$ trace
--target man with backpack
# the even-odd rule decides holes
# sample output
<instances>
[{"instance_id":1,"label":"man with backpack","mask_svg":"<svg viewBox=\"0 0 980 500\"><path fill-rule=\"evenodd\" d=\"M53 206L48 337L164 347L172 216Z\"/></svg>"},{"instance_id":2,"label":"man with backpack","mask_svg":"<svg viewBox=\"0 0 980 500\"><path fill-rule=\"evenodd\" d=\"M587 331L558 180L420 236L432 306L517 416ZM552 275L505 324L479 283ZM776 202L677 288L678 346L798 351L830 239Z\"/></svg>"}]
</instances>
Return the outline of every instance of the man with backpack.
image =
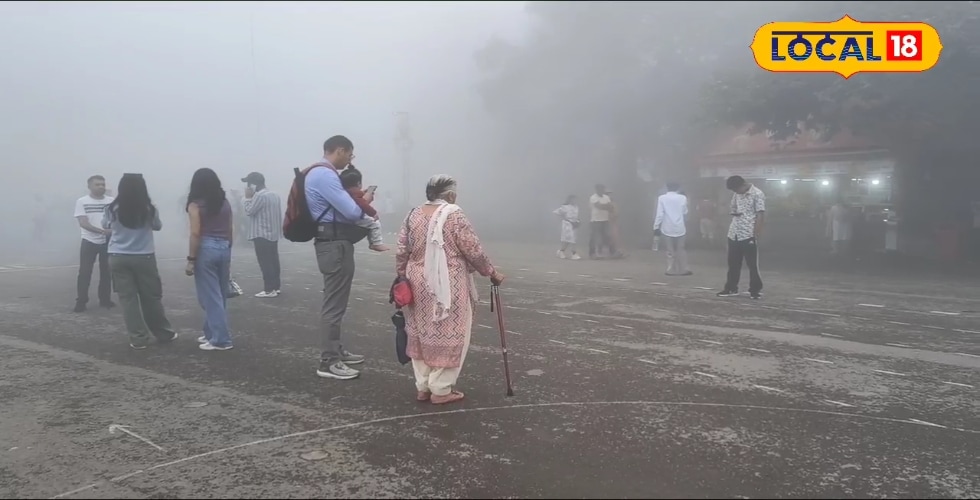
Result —
<instances>
[{"instance_id":1,"label":"man with backpack","mask_svg":"<svg viewBox=\"0 0 980 500\"><path fill-rule=\"evenodd\" d=\"M322 355L317 375L324 378L350 380L359 377L359 372L347 366L363 363L364 357L350 352L343 347L341 325L348 306L355 268L354 244L367 235L367 231L354 224L365 214L342 185L339 172L346 168L354 157L352 141L339 135L330 138L323 144L324 154L320 161L303 171L295 169L296 178L287 202L287 212L283 228L284 236L291 241L303 242L314 240L318 266L324 280L324 293L321 311ZM367 202L373 201L373 194L365 194Z\"/></svg>"}]
</instances>

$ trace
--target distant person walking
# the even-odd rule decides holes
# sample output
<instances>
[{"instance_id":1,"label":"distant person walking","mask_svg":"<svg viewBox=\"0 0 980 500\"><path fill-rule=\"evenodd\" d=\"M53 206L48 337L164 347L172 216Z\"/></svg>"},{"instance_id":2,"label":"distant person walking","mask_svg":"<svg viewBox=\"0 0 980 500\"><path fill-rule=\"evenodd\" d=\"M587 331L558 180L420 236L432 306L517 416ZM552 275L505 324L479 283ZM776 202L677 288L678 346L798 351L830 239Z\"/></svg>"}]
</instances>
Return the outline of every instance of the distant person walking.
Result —
<instances>
[{"instance_id":1,"label":"distant person walking","mask_svg":"<svg viewBox=\"0 0 980 500\"><path fill-rule=\"evenodd\" d=\"M89 194L78 199L75 205L74 215L81 229L81 241L76 303L74 309L76 313L84 312L87 307L89 290L96 259L98 259L100 272L98 290L98 298L102 307L109 308L116 306L111 300L112 286L108 258L107 237L111 231L102 227L102 222L106 207L115 199L106 195L106 181L102 175L94 175L87 180Z\"/></svg>"},{"instance_id":2,"label":"distant person walking","mask_svg":"<svg viewBox=\"0 0 980 500\"><path fill-rule=\"evenodd\" d=\"M589 256L592 259L597 259L601 257L603 249L608 249L608 255L615 255L615 249L611 240L612 239L610 227L610 212L613 208L612 202L606 191L605 185L600 184L595 185L595 193L590 196L589 200L589 204L591 212L590 225Z\"/></svg>"},{"instance_id":3,"label":"distant person walking","mask_svg":"<svg viewBox=\"0 0 980 500\"><path fill-rule=\"evenodd\" d=\"M241 180L247 184L244 196L243 209L249 221L248 240L252 241L263 280L263 290L254 295L259 298L275 298L281 294L281 269L278 243L281 236L283 215L280 196L267 188L264 176L257 172L252 172Z\"/></svg>"},{"instance_id":4,"label":"distant person walking","mask_svg":"<svg viewBox=\"0 0 980 500\"><path fill-rule=\"evenodd\" d=\"M361 237L366 230L355 225L364 216L364 212L344 188L341 182L339 172L349 166L354 156L353 142L345 136L338 135L325 140L323 147L323 158L306 172L304 184L304 194L309 214L319 225L315 245L317 263L324 281L323 300L320 315L322 347L320 363L316 373L319 377L341 380L350 380L359 377L359 372L348 366L364 363L364 356L351 353L342 345L342 323L349 304L352 282L355 270L354 242ZM369 203L373 202L374 193L365 193L362 199Z\"/></svg>"},{"instance_id":5,"label":"distant person walking","mask_svg":"<svg viewBox=\"0 0 980 500\"><path fill-rule=\"evenodd\" d=\"M765 207L765 196L763 192L740 176L730 176L726 182L726 187L734 193L730 206L732 220L728 234L728 276L724 289L718 293L719 297L737 296L743 260L749 269L750 275L749 293L752 299L760 299L763 284L758 267L758 240L761 234L764 221Z\"/></svg>"},{"instance_id":6,"label":"distant person walking","mask_svg":"<svg viewBox=\"0 0 980 500\"><path fill-rule=\"evenodd\" d=\"M121 304L125 323L133 349L141 350L147 347L151 334L160 342L171 342L178 337L167 318L162 303L162 285L155 256L154 233L162 228L159 211L151 202L145 181L141 174L123 174L118 187L118 197L108 205L101 226L111 231L108 244L109 261L114 285Z\"/></svg>"},{"instance_id":7,"label":"distant person walking","mask_svg":"<svg viewBox=\"0 0 980 500\"><path fill-rule=\"evenodd\" d=\"M411 358L416 381L417 400L441 404L451 403L464 399L464 393L454 390L470 344L475 307L478 302L477 289L471 274L474 270L499 285L504 279L484 252L473 227L456 202L458 189L455 180L446 174L431 177L426 187L427 202L411 211L399 234L396 258L396 272L398 276L407 279L413 291L414 303L404 308L408 341L406 353Z\"/></svg>"},{"instance_id":8,"label":"distant person walking","mask_svg":"<svg viewBox=\"0 0 980 500\"><path fill-rule=\"evenodd\" d=\"M705 198L698 203L697 210L699 221L700 236L703 242L707 243L709 247L714 247L716 243L717 224L716 220L718 216L718 204L711 199Z\"/></svg>"},{"instance_id":9,"label":"distant person walking","mask_svg":"<svg viewBox=\"0 0 980 500\"><path fill-rule=\"evenodd\" d=\"M852 231L851 216L849 208L845 204L843 198L839 198L837 202L828 210L827 217L827 235L831 238L832 242L831 255L838 255L847 254L850 249L850 242L852 238Z\"/></svg>"},{"instance_id":10,"label":"distant person walking","mask_svg":"<svg viewBox=\"0 0 980 500\"><path fill-rule=\"evenodd\" d=\"M657 207L654 224L654 233L663 237L666 248L668 264L666 274L670 276L688 276L693 274L688 267L687 256L685 246L686 234L686 224L685 219L688 213L688 200L686 196L678 192L680 187L677 183L667 182L667 193L658 197Z\"/></svg>"},{"instance_id":11,"label":"distant person walking","mask_svg":"<svg viewBox=\"0 0 980 500\"><path fill-rule=\"evenodd\" d=\"M226 305L230 275L231 250L234 236L232 209L217 174L210 168L201 168L194 173L189 191L187 209L190 227L188 260L185 274L194 277L197 299L205 314L203 329L204 335L198 338L201 350L216 351L227 350L233 347L229 326Z\"/></svg>"},{"instance_id":12,"label":"distant person walking","mask_svg":"<svg viewBox=\"0 0 980 500\"><path fill-rule=\"evenodd\" d=\"M558 258L562 259L581 260L576 249L576 236L577 230L580 224L579 215L579 208L577 204L577 197L574 195L569 195L563 204L557 209L553 213L561 219L561 225L560 238L561 246L557 253ZM569 256L566 252L571 252Z\"/></svg>"}]
</instances>

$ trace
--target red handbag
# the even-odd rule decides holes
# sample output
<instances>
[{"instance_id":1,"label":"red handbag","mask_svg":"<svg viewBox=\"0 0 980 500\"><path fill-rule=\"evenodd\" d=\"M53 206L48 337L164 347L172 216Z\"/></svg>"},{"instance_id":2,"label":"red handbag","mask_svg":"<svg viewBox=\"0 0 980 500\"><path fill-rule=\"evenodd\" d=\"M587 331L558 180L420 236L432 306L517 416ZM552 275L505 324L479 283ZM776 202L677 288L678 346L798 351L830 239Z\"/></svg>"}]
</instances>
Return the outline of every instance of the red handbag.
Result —
<instances>
[{"instance_id":1,"label":"red handbag","mask_svg":"<svg viewBox=\"0 0 980 500\"><path fill-rule=\"evenodd\" d=\"M394 280L391 286L389 298L389 303L394 304L396 308L400 309L413 304L414 300L413 292L409 281L405 277L397 276ZM409 225L409 221L415 210L414 208L408 215L405 220L405 229L407 240L407 249L411 250L412 242Z\"/></svg>"}]
</instances>

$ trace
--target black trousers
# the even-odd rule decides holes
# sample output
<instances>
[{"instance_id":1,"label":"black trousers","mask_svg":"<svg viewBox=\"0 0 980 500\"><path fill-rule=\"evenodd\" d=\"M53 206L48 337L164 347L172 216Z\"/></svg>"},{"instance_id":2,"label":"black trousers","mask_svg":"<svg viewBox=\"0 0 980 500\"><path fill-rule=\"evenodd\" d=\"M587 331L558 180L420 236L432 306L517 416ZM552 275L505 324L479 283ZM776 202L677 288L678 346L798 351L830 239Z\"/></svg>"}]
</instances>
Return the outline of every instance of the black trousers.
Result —
<instances>
[{"instance_id":1,"label":"black trousers","mask_svg":"<svg viewBox=\"0 0 980 500\"><path fill-rule=\"evenodd\" d=\"M272 241L262 238L254 238L253 244L258 262L263 278L265 292L270 292L281 289L281 274L280 259L278 251L278 241Z\"/></svg>"},{"instance_id":2,"label":"black trousers","mask_svg":"<svg viewBox=\"0 0 980 500\"><path fill-rule=\"evenodd\" d=\"M98 259L100 272L99 276L98 297L101 303L110 303L112 290L110 268L108 260L108 243L96 244L82 238L80 250L79 271L77 279L77 304L88 304L88 294L96 259Z\"/></svg>"},{"instance_id":3,"label":"black trousers","mask_svg":"<svg viewBox=\"0 0 980 500\"><path fill-rule=\"evenodd\" d=\"M591 221L590 226L589 251L589 257L595 257L601 252L604 247L609 249L609 255L616 255L616 249L611 239L610 228L610 222L606 221Z\"/></svg>"},{"instance_id":4,"label":"black trousers","mask_svg":"<svg viewBox=\"0 0 980 500\"><path fill-rule=\"evenodd\" d=\"M754 294L762 291L763 284L758 267L758 246L755 238L751 238L744 240L728 240L728 272L727 281L725 287L725 291L737 291L740 279L743 260L749 269L750 277L749 292Z\"/></svg>"}]
</instances>

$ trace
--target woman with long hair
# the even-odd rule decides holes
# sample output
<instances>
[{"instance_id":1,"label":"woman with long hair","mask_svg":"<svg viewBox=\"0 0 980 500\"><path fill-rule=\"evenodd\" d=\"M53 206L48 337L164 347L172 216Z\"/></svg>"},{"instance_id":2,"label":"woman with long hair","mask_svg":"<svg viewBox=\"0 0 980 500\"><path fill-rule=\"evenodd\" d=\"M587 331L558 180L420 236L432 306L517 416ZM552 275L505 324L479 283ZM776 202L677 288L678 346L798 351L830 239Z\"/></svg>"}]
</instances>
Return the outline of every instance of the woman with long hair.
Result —
<instances>
[{"instance_id":1,"label":"woman with long hair","mask_svg":"<svg viewBox=\"0 0 980 500\"><path fill-rule=\"evenodd\" d=\"M494 284L500 284L505 278L494 267L485 253L471 223L456 204L456 181L448 175L436 175L431 178L426 188L427 203L411 211L399 234L396 261L396 274L407 280L413 291L414 303L404 308L408 341L406 352L411 359L415 375L418 401L431 401L434 405L460 401L465 396L454 388L469 347L475 308L478 298L472 273L477 272L491 279Z\"/></svg>"},{"instance_id":2,"label":"woman with long hair","mask_svg":"<svg viewBox=\"0 0 980 500\"><path fill-rule=\"evenodd\" d=\"M162 228L158 210L151 202L145 181L141 174L123 174L118 186L118 196L106 208L102 223L103 228L111 231L108 246L108 251L112 280L122 307L125 324L129 334L131 348L139 350L147 348L151 335L159 342L171 342L178 336L166 317L162 303L162 286L155 256L154 237L153 232Z\"/></svg>"},{"instance_id":3,"label":"woman with long hair","mask_svg":"<svg viewBox=\"0 0 980 500\"><path fill-rule=\"evenodd\" d=\"M232 210L217 174L209 168L201 168L193 174L186 207L190 228L188 261L185 273L194 277L197 297L205 315L203 330L204 335L198 338L202 350L227 350L233 348L229 329L226 306L227 289L230 279L231 248L234 236Z\"/></svg>"}]
</instances>

